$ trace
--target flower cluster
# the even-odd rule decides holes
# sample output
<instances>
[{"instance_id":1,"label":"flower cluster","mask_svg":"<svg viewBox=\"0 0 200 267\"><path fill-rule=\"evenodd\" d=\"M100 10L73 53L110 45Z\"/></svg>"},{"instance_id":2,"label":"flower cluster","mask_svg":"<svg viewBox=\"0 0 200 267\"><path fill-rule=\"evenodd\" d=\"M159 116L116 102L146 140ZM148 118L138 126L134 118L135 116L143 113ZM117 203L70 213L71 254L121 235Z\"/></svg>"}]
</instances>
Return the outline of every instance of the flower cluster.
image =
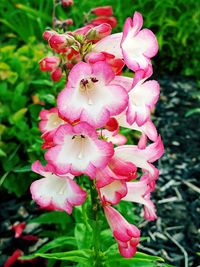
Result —
<instances>
[{"instance_id":1,"label":"flower cluster","mask_svg":"<svg viewBox=\"0 0 200 267\"><path fill-rule=\"evenodd\" d=\"M158 52L158 45L155 35L148 29L142 29L143 21L141 13L135 12L133 17L126 20L122 33L111 34L112 27L103 21L98 25L89 24L75 31L59 34L53 31L45 31L44 36L53 51L57 53L57 56L46 57L40 61L41 70L50 72L54 82L60 79L64 70L67 74L67 82L65 87L59 94L57 100L57 107L47 110L42 110L40 114L41 120L39 126L44 140L43 147L46 151L45 156L47 164L44 168L38 160L33 164L32 170L44 177L34 182L31 186L32 197L42 208L65 211L71 215L74 206L80 205L85 201L87 194L76 182L76 176L87 175L89 179L94 180L100 201L109 225L118 244L120 254L127 258L132 257L136 252L136 248L140 239L140 232L137 227L127 221L117 210L112 207L122 201L130 201L144 205L144 218L148 220L156 219L155 207L150 198L159 175L159 171L152 163L161 157L164 150L162 142L152 121L150 115L159 97L160 88L157 81L149 79L152 74L151 58ZM120 134L120 127L139 131L141 135L137 145L128 145L126 137ZM112 7L102 7L91 10L98 16L108 17L112 15ZM122 70L125 65L134 73L134 79L122 75Z\"/></svg>"}]
</instances>

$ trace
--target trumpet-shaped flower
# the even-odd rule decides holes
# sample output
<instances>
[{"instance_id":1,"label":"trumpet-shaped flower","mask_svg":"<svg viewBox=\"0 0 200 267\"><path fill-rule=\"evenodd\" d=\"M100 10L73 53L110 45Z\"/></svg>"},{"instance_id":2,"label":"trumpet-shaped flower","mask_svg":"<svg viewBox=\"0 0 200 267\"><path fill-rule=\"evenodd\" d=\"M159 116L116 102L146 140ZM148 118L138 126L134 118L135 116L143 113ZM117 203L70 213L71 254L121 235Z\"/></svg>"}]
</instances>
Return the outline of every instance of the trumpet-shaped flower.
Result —
<instances>
[{"instance_id":1,"label":"trumpet-shaped flower","mask_svg":"<svg viewBox=\"0 0 200 267\"><path fill-rule=\"evenodd\" d=\"M116 118L119 124L119 126L130 129L135 130L141 132L143 137L146 136L150 139L150 140L155 142L157 140L158 134L155 126L151 120L147 120L142 126L138 126L136 122L134 122L131 126L126 120L126 115L123 113L118 116L116 116Z\"/></svg>"},{"instance_id":2,"label":"trumpet-shaped flower","mask_svg":"<svg viewBox=\"0 0 200 267\"><path fill-rule=\"evenodd\" d=\"M145 148L141 149L137 146L133 145L126 145L115 148L115 156L119 158L126 161L131 162L141 169L149 174L149 179L154 181L158 178L159 172L158 170L152 163L158 159L163 155L164 151L164 149L162 141L159 135L156 141Z\"/></svg>"},{"instance_id":3,"label":"trumpet-shaped flower","mask_svg":"<svg viewBox=\"0 0 200 267\"><path fill-rule=\"evenodd\" d=\"M157 81L153 80L148 81L144 82L148 77L142 78L141 73L142 71L138 71L138 76L136 71L134 80L137 80L137 82L134 81L134 86L129 92L129 99L128 108L126 113L127 117L127 120L130 125L136 122L138 126L142 126L146 121L150 119L150 114L154 107L159 97L160 91L160 87ZM147 75L149 75L149 72L147 72Z\"/></svg>"},{"instance_id":4,"label":"trumpet-shaped flower","mask_svg":"<svg viewBox=\"0 0 200 267\"><path fill-rule=\"evenodd\" d=\"M158 50L158 45L157 40L153 32L148 29L145 29L141 30L143 23L143 19L141 14L137 12L135 12L133 17L133 21L131 18L127 18L127 19L124 26L123 35L121 43L123 57L128 68L134 71L136 71L139 69L146 69L150 63L150 59L155 56Z\"/></svg>"},{"instance_id":5,"label":"trumpet-shaped flower","mask_svg":"<svg viewBox=\"0 0 200 267\"><path fill-rule=\"evenodd\" d=\"M32 166L32 170L37 173L41 174L44 178L37 180L33 182L30 188L33 200L39 205L43 208L54 210L66 211L70 215L72 212L73 206L77 206L82 204L85 200L86 196L86 192L78 186L76 182L72 180L73 176L69 175L61 177L56 175L54 172L54 168L50 165L48 165L44 168L38 160Z\"/></svg>"},{"instance_id":6,"label":"trumpet-shaped flower","mask_svg":"<svg viewBox=\"0 0 200 267\"><path fill-rule=\"evenodd\" d=\"M154 203L150 200L150 193L152 190L148 183L148 177L147 175L143 175L146 176L142 178L141 181L135 182L128 182L126 183L127 189L127 193L125 197L121 200L134 202L136 203L143 204L144 206L144 218L147 220L153 220L157 219L156 213L155 211L155 207Z\"/></svg>"},{"instance_id":7,"label":"trumpet-shaped flower","mask_svg":"<svg viewBox=\"0 0 200 267\"><path fill-rule=\"evenodd\" d=\"M66 123L66 122L59 117L58 110L57 108L53 108L49 110L43 110L40 112L40 116L41 120L39 124L39 128L42 133L42 137L44 140L44 144L43 142L42 148L45 149L49 148L53 146L53 137L55 133L59 126Z\"/></svg>"},{"instance_id":8,"label":"trumpet-shaped flower","mask_svg":"<svg viewBox=\"0 0 200 267\"><path fill-rule=\"evenodd\" d=\"M118 244L119 251L122 256L126 258L130 258L134 256L136 252L140 237L140 232L138 228L134 225L133 224L129 224L121 214L116 210L110 206L106 205L104 208L105 215L107 219L109 225L112 231L113 235L116 240Z\"/></svg>"},{"instance_id":9,"label":"trumpet-shaped flower","mask_svg":"<svg viewBox=\"0 0 200 267\"><path fill-rule=\"evenodd\" d=\"M50 148L45 154L45 159L51 164L55 167L57 174L62 174L71 173L74 175L79 175L84 173L94 178L98 168L104 168L112 156L114 152L112 143L109 143L105 141L97 139L99 138L94 128L85 122L81 122L75 126L67 125L61 125L56 132L53 139L54 147Z\"/></svg>"},{"instance_id":10,"label":"trumpet-shaped flower","mask_svg":"<svg viewBox=\"0 0 200 267\"><path fill-rule=\"evenodd\" d=\"M92 66L83 62L81 62L74 66L70 73L68 78L68 82L66 88L59 94L58 99L58 105L59 113L65 118L71 121L75 120L80 119L80 121L87 121L91 125L97 128L104 126L109 119L111 115L116 115L120 113L126 108L128 100L128 96L126 91L122 86L115 84L110 84L114 78L115 75L111 68L107 63L103 62L98 62L92 65Z\"/></svg>"}]
</instances>

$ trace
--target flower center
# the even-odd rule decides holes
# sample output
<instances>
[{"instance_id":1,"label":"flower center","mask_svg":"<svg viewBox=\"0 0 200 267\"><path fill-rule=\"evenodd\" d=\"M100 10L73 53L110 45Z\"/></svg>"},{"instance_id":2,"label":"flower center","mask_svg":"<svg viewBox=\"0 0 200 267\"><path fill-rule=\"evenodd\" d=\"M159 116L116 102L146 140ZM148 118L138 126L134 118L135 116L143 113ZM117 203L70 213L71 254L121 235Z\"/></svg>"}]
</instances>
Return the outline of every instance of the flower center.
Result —
<instances>
[{"instance_id":1,"label":"flower center","mask_svg":"<svg viewBox=\"0 0 200 267\"><path fill-rule=\"evenodd\" d=\"M88 101L88 104L91 105L93 104L91 97L91 92L95 87L95 83L99 82L98 81L95 77L91 77L87 79L82 79L80 82L80 91L85 93Z\"/></svg>"},{"instance_id":2,"label":"flower center","mask_svg":"<svg viewBox=\"0 0 200 267\"><path fill-rule=\"evenodd\" d=\"M74 139L76 141L76 145L77 145L79 149L78 150L77 158L81 160L83 158L84 154L84 149L86 138L84 135L75 135L71 138Z\"/></svg>"}]
</instances>

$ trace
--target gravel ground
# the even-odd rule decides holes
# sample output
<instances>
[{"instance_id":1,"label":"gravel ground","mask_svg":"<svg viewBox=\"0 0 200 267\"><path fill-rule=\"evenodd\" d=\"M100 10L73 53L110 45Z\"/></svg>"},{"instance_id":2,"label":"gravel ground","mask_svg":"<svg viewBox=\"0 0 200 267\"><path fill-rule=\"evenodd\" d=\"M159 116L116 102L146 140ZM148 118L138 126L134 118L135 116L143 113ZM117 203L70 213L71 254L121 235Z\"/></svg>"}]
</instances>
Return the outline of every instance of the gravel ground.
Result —
<instances>
[{"instance_id":1,"label":"gravel ground","mask_svg":"<svg viewBox=\"0 0 200 267\"><path fill-rule=\"evenodd\" d=\"M196 254L200 249L199 241L200 239L200 189L198 183L198 179L200 176L200 117L198 113L188 117L185 116L186 112L192 108L198 107L199 103L195 95L198 91L197 85L193 82L174 77L165 77L160 81L161 89L161 97L156 109L154 122L162 136L165 147L165 153L161 160L159 160L158 166L160 169L160 176L157 185L157 189L153 195L157 208L157 212L159 217L157 221L148 223L148 227L144 223L143 234L145 233L151 237L149 241L142 245L148 247L143 249L144 251L161 256L166 259L168 263L177 266L193 266L195 267L200 266L200 259Z\"/></svg>"}]
</instances>

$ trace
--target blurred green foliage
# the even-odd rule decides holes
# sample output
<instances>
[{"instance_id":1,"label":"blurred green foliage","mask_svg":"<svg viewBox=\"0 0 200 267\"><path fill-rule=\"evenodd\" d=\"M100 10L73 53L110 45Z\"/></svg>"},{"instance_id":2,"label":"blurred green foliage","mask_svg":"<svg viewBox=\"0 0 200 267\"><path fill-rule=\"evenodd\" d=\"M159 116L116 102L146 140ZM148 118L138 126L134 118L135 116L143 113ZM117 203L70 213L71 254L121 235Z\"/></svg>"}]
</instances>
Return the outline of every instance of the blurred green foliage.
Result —
<instances>
[{"instance_id":1,"label":"blurred green foliage","mask_svg":"<svg viewBox=\"0 0 200 267\"><path fill-rule=\"evenodd\" d=\"M40 133L38 127L38 114L44 105L46 109L55 104L55 97L58 84L52 90L53 82L49 80L47 75L41 72L38 67L38 62L47 52L45 46L41 44L36 45L34 40L29 39L29 43L17 48L16 45L8 45L0 48L0 135L0 165L1 173L0 184L10 192L14 192L18 196L26 192L28 187L35 176L31 171L31 165L37 158L41 158L41 147L42 141L40 137Z\"/></svg>"}]
</instances>

